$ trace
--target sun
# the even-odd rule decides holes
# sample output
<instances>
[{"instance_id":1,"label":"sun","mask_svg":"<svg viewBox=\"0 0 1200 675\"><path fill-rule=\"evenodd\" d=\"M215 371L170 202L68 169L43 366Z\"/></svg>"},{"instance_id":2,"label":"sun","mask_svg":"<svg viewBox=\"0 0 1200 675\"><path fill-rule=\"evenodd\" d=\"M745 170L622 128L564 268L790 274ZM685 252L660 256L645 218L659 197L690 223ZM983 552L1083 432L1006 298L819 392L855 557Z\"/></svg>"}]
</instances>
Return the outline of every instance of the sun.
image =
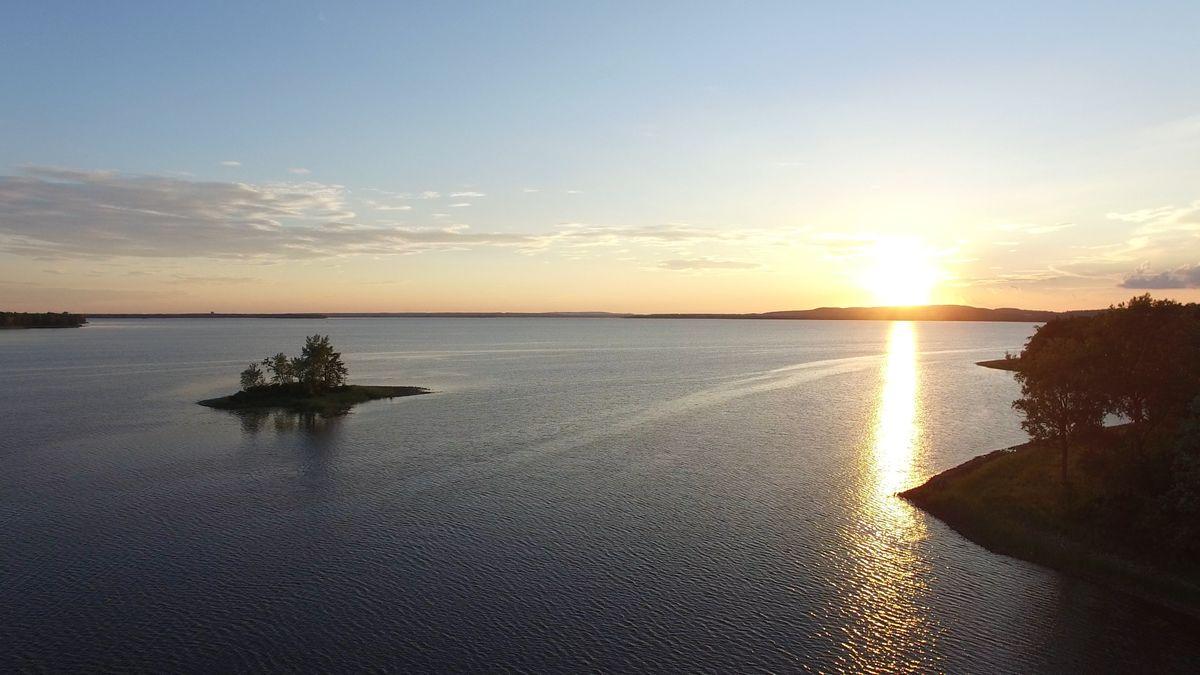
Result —
<instances>
[{"instance_id":1,"label":"sun","mask_svg":"<svg viewBox=\"0 0 1200 675\"><path fill-rule=\"evenodd\" d=\"M870 293L875 304L889 306L908 306L929 304L940 275L938 265L934 253L918 239L903 237L890 237L878 239L866 258L860 284Z\"/></svg>"}]
</instances>

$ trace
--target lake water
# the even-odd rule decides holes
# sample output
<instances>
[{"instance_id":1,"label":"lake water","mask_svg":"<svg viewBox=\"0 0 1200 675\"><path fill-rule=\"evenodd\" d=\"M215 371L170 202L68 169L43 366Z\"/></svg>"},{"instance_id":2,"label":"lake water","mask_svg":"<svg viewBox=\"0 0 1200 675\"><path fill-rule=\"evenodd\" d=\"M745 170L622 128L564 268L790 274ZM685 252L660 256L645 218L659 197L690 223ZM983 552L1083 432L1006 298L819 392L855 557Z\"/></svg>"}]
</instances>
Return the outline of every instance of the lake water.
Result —
<instances>
[{"instance_id":1,"label":"lake water","mask_svg":"<svg viewBox=\"0 0 1200 675\"><path fill-rule=\"evenodd\" d=\"M340 320L97 320L82 330L0 331L0 514L4 535L0 549L0 669L287 670L445 669L606 670L1044 671L1187 670L1200 660L1198 622L1030 564L989 553L896 498L893 493L975 455L1025 440L1009 404L1018 391L1010 374L972 365L1019 348L1034 327L1026 324L559 319L344 319ZM244 363L280 351L297 352L304 334L330 333L358 383L428 385L434 395L369 403L340 419L247 418L194 405L195 400L230 392Z\"/></svg>"}]
</instances>

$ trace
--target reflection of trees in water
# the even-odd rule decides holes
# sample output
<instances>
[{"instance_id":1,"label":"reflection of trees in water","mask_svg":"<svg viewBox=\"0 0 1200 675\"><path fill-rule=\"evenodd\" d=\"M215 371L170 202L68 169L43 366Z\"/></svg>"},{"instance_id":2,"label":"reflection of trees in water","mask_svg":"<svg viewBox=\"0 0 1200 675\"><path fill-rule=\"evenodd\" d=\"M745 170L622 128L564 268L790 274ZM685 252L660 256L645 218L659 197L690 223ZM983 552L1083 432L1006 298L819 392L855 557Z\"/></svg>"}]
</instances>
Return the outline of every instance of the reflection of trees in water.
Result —
<instances>
[{"instance_id":1,"label":"reflection of trees in water","mask_svg":"<svg viewBox=\"0 0 1200 675\"><path fill-rule=\"evenodd\" d=\"M329 434L341 424L341 416L327 416L316 413L304 413L281 410L247 410L237 412L243 433L249 435L255 435L268 428L272 428L278 433L285 433L297 431L313 436Z\"/></svg>"}]
</instances>

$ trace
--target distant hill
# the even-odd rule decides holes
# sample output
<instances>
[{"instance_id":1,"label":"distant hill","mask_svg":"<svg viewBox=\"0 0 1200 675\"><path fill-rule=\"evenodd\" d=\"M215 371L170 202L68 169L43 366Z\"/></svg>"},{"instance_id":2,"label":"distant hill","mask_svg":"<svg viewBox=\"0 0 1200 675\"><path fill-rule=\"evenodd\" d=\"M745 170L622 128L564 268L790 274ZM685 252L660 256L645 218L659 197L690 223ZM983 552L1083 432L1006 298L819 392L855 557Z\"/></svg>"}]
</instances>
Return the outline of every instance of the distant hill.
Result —
<instances>
[{"instance_id":1,"label":"distant hill","mask_svg":"<svg viewBox=\"0 0 1200 675\"><path fill-rule=\"evenodd\" d=\"M637 315L637 318L669 318L676 319L699 318L817 320L894 320L917 321L979 321L1002 322L1044 322L1061 316L1094 313L1093 309L1071 312L1059 312L1010 308L987 309L961 305L928 305L908 307L827 307L805 310L792 310L745 314L659 314Z\"/></svg>"}]
</instances>

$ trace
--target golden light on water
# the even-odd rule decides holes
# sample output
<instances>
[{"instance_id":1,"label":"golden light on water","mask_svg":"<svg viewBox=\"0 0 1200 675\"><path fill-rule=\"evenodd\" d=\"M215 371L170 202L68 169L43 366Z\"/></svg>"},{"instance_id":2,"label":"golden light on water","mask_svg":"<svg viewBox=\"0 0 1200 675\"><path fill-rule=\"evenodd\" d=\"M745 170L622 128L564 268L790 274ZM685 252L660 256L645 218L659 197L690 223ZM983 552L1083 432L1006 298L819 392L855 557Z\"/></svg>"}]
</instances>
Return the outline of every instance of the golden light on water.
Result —
<instances>
[{"instance_id":1,"label":"golden light on water","mask_svg":"<svg viewBox=\"0 0 1200 675\"><path fill-rule=\"evenodd\" d=\"M858 526L846 542L853 553L848 559L857 581L845 600L855 610L856 622L848 641L859 651L863 663L871 663L882 672L910 672L921 670L921 664L912 657L912 649L932 649L937 637L922 599L927 594L926 579L929 564L920 554L921 542L926 535L924 519L895 493L913 485L921 444L920 380L918 366L918 330L911 322L892 322L888 329L885 352L881 365L881 382L874 401L871 430L862 447Z\"/></svg>"},{"instance_id":2,"label":"golden light on water","mask_svg":"<svg viewBox=\"0 0 1200 675\"><path fill-rule=\"evenodd\" d=\"M908 486L912 473L915 450L919 430L917 416L918 384L916 356L917 349L915 331L911 322L893 322L890 327L881 393L877 406L873 446L877 498L886 499Z\"/></svg>"}]
</instances>

